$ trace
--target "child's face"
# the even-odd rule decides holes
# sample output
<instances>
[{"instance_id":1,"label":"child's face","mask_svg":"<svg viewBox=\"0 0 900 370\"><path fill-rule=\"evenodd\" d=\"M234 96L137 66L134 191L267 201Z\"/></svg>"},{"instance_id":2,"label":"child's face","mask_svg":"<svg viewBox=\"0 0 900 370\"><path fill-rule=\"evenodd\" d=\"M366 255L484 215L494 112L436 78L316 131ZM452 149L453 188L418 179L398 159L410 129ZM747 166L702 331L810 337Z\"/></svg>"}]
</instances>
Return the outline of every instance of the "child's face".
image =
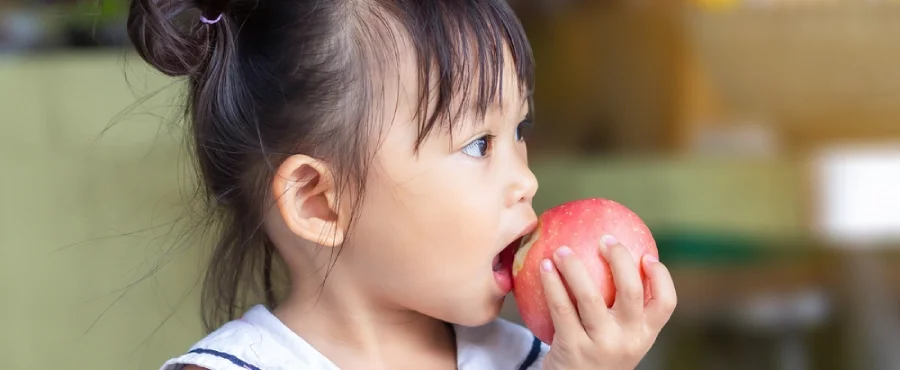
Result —
<instances>
[{"instance_id":1,"label":"child's face","mask_svg":"<svg viewBox=\"0 0 900 370\"><path fill-rule=\"evenodd\" d=\"M476 122L474 117L462 118L453 123L458 127L452 136L436 132L424 142L417 157L412 150L417 132L414 117L417 95L415 70L402 70L400 91L396 114L391 108L388 119L394 123L385 127L385 137L376 154L359 217L345 249L338 260L339 267L348 264L357 281L379 300L457 324L476 325L495 319L511 284L510 265L501 266L501 271L495 271L496 257L509 245L534 227L537 218L531 204L539 184L528 166L526 144L520 137L523 121L528 114L528 105L520 94L512 64L504 70L503 107L490 108L483 122Z\"/></svg>"}]
</instances>

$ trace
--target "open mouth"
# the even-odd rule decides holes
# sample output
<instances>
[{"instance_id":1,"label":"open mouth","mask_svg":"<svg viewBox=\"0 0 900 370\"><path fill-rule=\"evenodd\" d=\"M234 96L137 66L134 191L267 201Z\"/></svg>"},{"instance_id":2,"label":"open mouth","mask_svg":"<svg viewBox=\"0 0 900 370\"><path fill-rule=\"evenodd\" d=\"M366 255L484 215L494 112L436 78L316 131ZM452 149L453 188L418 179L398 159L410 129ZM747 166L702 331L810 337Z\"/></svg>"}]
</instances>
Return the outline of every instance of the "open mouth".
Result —
<instances>
[{"instance_id":1,"label":"open mouth","mask_svg":"<svg viewBox=\"0 0 900 370\"><path fill-rule=\"evenodd\" d=\"M520 237L512 242L497 255L494 257L493 264L493 275L501 291L505 294L512 290L514 276L513 271L516 257L516 252L519 250L523 237Z\"/></svg>"},{"instance_id":2,"label":"open mouth","mask_svg":"<svg viewBox=\"0 0 900 370\"><path fill-rule=\"evenodd\" d=\"M513 282L514 276L521 267L521 261L516 261L523 258L516 256L523 247L529 248L535 238L536 233L538 229L538 222L523 230L521 234L494 257L492 265L494 276L500 289L505 293L509 292L513 287Z\"/></svg>"},{"instance_id":3,"label":"open mouth","mask_svg":"<svg viewBox=\"0 0 900 370\"><path fill-rule=\"evenodd\" d=\"M515 255L521 246L524 239L526 239L527 235L518 238L511 243L496 256L494 257L493 264L493 272L509 271L511 272L512 267L515 257Z\"/></svg>"}]
</instances>

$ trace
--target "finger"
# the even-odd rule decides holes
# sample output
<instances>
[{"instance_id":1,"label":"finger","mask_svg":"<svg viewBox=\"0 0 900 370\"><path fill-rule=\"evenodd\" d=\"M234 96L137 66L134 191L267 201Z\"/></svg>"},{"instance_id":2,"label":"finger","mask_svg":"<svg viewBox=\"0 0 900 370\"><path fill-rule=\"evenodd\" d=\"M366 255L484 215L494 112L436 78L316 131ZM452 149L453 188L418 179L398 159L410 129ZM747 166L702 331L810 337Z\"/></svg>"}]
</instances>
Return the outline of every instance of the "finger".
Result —
<instances>
[{"instance_id":1,"label":"finger","mask_svg":"<svg viewBox=\"0 0 900 370\"><path fill-rule=\"evenodd\" d=\"M596 284L589 274L583 262L567 247L560 247L554 255L557 268L560 272L563 279L574 297L581 323L587 334L591 336L603 327L606 321L611 320L607 305Z\"/></svg>"},{"instance_id":2,"label":"finger","mask_svg":"<svg viewBox=\"0 0 900 370\"><path fill-rule=\"evenodd\" d=\"M606 246L606 259L610 266L616 289L616 297L612 311L622 323L637 322L642 318L644 305L644 293L642 280L638 269L630 252L612 237L608 236L602 239L602 243Z\"/></svg>"},{"instance_id":3,"label":"finger","mask_svg":"<svg viewBox=\"0 0 900 370\"><path fill-rule=\"evenodd\" d=\"M580 321L575 307L567 291L555 265L551 260L545 259L541 264L541 278L545 296L547 301L556 336L562 336L575 339L580 336L586 335Z\"/></svg>"},{"instance_id":4,"label":"finger","mask_svg":"<svg viewBox=\"0 0 900 370\"><path fill-rule=\"evenodd\" d=\"M656 331L660 330L669 320L677 304L677 296L673 280L670 273L667 268L654 257L650 256L645 256L642 262L645 273L648 278L652 297L647 304L645 311L645 315L648 319L648 323Z\"/></svg>"}]
</instances>

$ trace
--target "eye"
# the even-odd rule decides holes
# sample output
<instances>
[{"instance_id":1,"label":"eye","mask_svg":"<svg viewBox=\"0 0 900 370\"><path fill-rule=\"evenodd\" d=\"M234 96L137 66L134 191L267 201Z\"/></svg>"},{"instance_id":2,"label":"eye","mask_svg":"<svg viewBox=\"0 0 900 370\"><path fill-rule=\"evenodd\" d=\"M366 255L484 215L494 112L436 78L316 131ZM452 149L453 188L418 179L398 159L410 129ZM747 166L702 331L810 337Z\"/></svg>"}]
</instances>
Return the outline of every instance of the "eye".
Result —
<instances>
[{"instance_id":1,"label":"eye","mask_svg":"<svg viewBox=\"0 0 900 370\"><path fill-rule=\"evenodd\" d=\"M472 157L477 158L487 157L489 155L492 145L494 137L491 135L485 135L473 141L463 148L462 151L465 154Z\"/></svg>"},{"instance_id":2,"label":"eye","mask_svg":"<svg viewBox=\"0 0 900 370\"><path fill-rule=\"evenodd\" d=\"M516 141L525 141L530 134L533 126L533 123L531 119L526 119L519 124L516 129L515 133L515 137Z\"/></svg>"}]
</instances>

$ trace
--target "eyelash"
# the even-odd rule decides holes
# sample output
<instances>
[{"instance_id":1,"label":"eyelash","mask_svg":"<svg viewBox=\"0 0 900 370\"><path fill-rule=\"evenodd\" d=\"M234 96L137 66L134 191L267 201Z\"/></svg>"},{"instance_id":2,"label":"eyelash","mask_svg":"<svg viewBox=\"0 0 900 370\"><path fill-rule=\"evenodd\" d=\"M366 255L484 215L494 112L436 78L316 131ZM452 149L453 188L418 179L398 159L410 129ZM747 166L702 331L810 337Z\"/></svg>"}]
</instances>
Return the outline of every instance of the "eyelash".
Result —
<instances>
[{"instance_id":1,"label":"eyelash","mask_svg":"<svg viewBox=\"0 0 900 370\"><path fill-rule=\"evenodd\" d=\"M489 156L496 135L488 134L474 140L462 149L463 153L474 158L484 158ZM525 120L518 125L516 131L516 141L524 142L526 139L525 133L532 125L532 120ZM470 149L475 149L476 153L466 152Z\"/></svg>"}]
</instances>

